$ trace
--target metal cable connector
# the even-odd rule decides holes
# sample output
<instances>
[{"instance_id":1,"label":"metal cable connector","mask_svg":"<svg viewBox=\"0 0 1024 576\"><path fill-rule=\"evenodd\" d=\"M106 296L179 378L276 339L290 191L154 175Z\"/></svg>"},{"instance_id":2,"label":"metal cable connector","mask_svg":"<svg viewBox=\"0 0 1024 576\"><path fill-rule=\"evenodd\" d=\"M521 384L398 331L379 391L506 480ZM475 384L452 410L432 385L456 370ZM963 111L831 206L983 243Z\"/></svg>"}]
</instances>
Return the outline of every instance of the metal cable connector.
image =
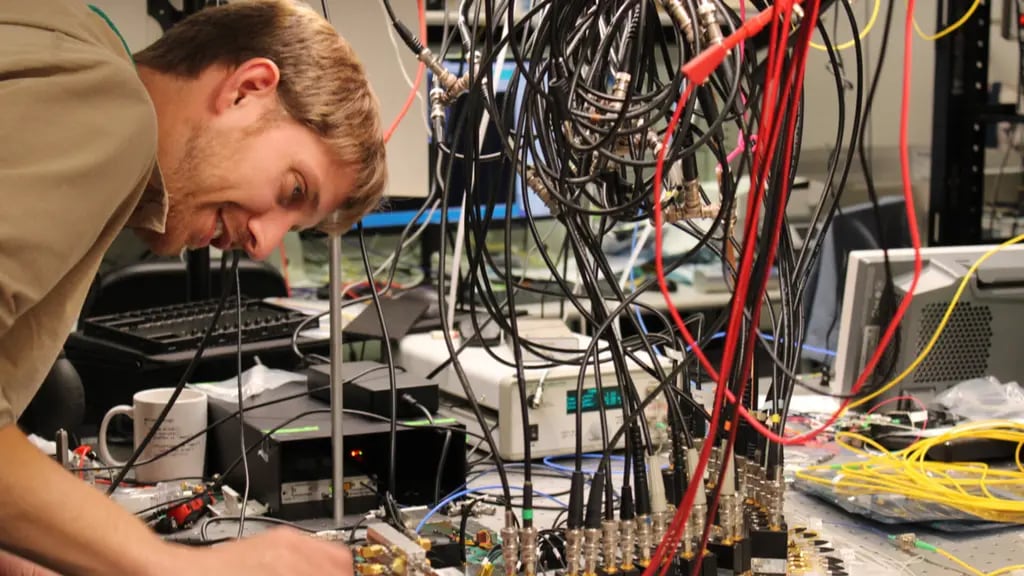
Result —
<instances>
[{"instance_id":1,"label":"metal cable connector","mask_svg":"<svg viewBox=\"0 0 1024 576\"><path fill-rule=\"evenodd\" d=\"M661 4L672 20L682 31L689 44L693 45L695 41L693 22L682 4L681 0L661 0Z\"/></svg>"},{"instance_id":2,"label":"metal cable connector","mask_svg":"<svg viewBox=\"0 0 1024 576\"><path fill-rule=\"evenodd\" d=\"M631 80L631 74L624 72L617 72L614 77L614 82L611 95L616 101L611 103L616 109L621 108L622 100L626 97Z\"/></svg>"},{"instance_id":3,"label":"metal cable connector","mask_svg":"<svg viewBox=\"0 0 1024 576\"><path fill-rule=\"evenodd\" d=\"M620 520L620 526L621 544L620 548L621 552L621 566L624 571L632 570L634 568L635 550L635 526L632 520Z\"/></svg>"},{"instance_id":4,"label":"metal cable connector","mask_svg":"<svg viewBox=\"0 0 1024 576\"><path fill-rule=\"evenodd\" d=\"M587 528L584 532L583 554L584 560L584 576L595 576L598 564L600 539L601 534L599 529L593 528Z\"/></svg>"},{"instance_id":5,"label":"metal cable connector","mask_svg":"<svg viewBox=\"0 0 1024 576\"><path fill-rule=\"evenodd\" d=\"M439 119L443 121L445 118L445 106L442 101L445 93L445 90L439 86L435 86L429 93L430 107L430 119L432 120Z\"/></svg>"},{"instance_id":6,"label":"metal cable connector","mask_svg":"<svg viewBox=\"0 0 1024 576\"><path fill-rule=\"evenodd\" d=\"M666 532L668 515L666 511L652 513L651 517L652 533L652 542L656 543L662 540Z\"/></svg>"},{"instance_id":7,"label":"metal cable connector","mask_svg":"<svg viewBox=\"0 0 1024 576\"><path fill-rule=\"evenodd\" d=\"M645 138L647 146L652 150L655 156L659 154L663 146L662 141L654 130L649 129L646 133Z\"/></svg>"},{"instance_id":8,"label":"metal cable connector","mask_svg":"<svg viewBox=\"0 0 1024 576\"><path fill-rule=\"evenodd\" d=\"M637 528L637 545L639 558L637 563L641 566L646 567L650 563L652 543L652 529L651 520L648 515L638 515L635 520Z\"/></svg>"},{"instance_id":9,"label":"metal cable connector","mask_svg":"<svg viewBox=\"0 0 1024 576\"><path fill-rule=\"evenodd\" d=\"M692 525L691 538L696 541L701 538L706 525L707 509L706 504L699 504L693 506L688 524ZM698 554L702 553L702 550L695 550Z\"/></svg>"},{"instance_id":10,"label":"metal cable connector","mask_svg":"<svg viewBox=\"0 0 1024 576\"><path fill-rule=\"evenodd\" d=\"M682 194L682 205L675 203L670 203L663 208L663 214L666 222L671 223L690 219L707 218L711 219L716 218L720 209L720 204L705 204L700 194L700 186L698 181L691 180L683 183ZM707 467L711 478L716 478L719 464L720 464L718 448L714 447Z\"/></svg>"},{"instance_id":11,"label":"metal cable connector","mask_svg":"<svg viewBox=\"0 0 1024 576\"><path fill-rule=\"evenodd\" d=\"M734 516L735 520L733 526L732 535L734 540L741 540L747 537L747 525L745 517L745 513L744 498L738 494L734 499L734 508L735 506Z\"/></svg>"},{"instance_id":12,"label":"metal cable connector","mask_svg":"<svg viewBox=\"0 0 1024 576\"><path fill-rule=\"evenodd\" d=\"M441 63L433 54L430 49L425 47L418 55L418 59L433 73L436 80L447 92L459 79L444 67Z\"/></svg>"},{"instance_id":13,"label":"metal cable connector","mask_svg":"<svg viewBox=\"0 0 1024 576\"><path fill-rule=\"evenodd\" d=\"M566 531L565 540L566 562L566 576L578 576L580 568L580 558L583 533L581 529L571 529Z\"/></svg>"},{"instance_id":14,"label":"metal cable connector","mask_svg":"<svg viewBox=\"0 0 1024 576\"><path fill-rule=\"evenodd\" d=\"M526 184L544 203L550 212L552 216L558 216L561 212L561 206L552 195L549 189L537 170L531 166L527 166L525 173L525 180Z\"/></svg>"},{"instance_id":15,"label":"metal cable connector","mask_svg":"<svg viewBox=\"0 0 1024 576\"><path fill-rule=\"evenodd\" d=\"M780 465L775 467L772 480L768 482L768 488L771 494L770 502L768 508L770 527L774 530L781 530L783 522L784 493L786 488L783 473L783 467Z\"/></svg>"},{"instance_id":16,"label":"metal cable connector","mask_svg":"<svg viewBox=\"0 0 1024 576\"><path fill-rule=\"evenodd\" d=\"M682 539L682 547L681 556L688 559L694 557L694 528L692 518L691 514L691 520L685 521Z\"/></svg>"},{"instance_id":17,"label":"metal cable connector","mask_svg":"<svg viewBox=\"0 0 1024 576\"><path fill-rule=\"evenodd\" d=\"M469 91L471 73L467 72L456 79L451 85L446 87L446 91L441 100L445 105L449 105L462 95ZM479 65L481 57L479 52L475 52L469 62L470 67L474 77L478 77L479 71ZM480 79L481 82L486 82L487 78L485 77Z\"/></svg>"},{"instance_id":18,"label":"metal cable connector","mask_svg":"<svg viewBox=\"0 0 1024 576\"><path fill-rule=\"evenodd\" d=\"M724 543L729 544L733 542L734 525L738 522L735 517L736 505L736 496L733 494L728 494L722 493L719 500L718 517L718 524L720 527Z\"/></svg>"},{"instance_id":19,"label":"metal cable connector","mask_svg":"<svg viewBox=\"0 0 1024 576\"><path fill-rule=\"evenodd\" d=\"M505 574L508 576L516 576L519 557L519 535L514 523L514 518L511 511L506 511L505 516L505 526L501 529L502 547L502 554L505 566Z\"/></svg>"},{"instance_id":20,"label":"metal cable connector","mask_svg":"<svg viewBox=\"0 0 1024 576\"><path fill-rule=\"evenodd\" d=\"M618 522L614 520L604 520L602 523L602 565L604 573L609 574L617 572L618 551L619 547L619 533Z\"/></svg>"},{"instance_id":21,"label":"metal cable connector","mask_svg":"<svg viewBox=\"0 0 1024 576\"><path fill-rule=\"evenodd\" d=\"M698 17L700 18L704 34L704 40L708 45L715 44L722 44L724 39L721 28L718 22L717 8L711 0L703 0L697 9Z\"/></svg>"},{"instance_id":22,"label":"metal cable connector","mask_svg":"<svg viewBox=\"0 0 1024 576\"><path fill-rule=\"evenodd\" d=\"M537 529L533 526L521 528L519 533L520 543L520 559L522 566L523 573L527 576L535 576L537 567Z\"/></svg>"}]
</instances>

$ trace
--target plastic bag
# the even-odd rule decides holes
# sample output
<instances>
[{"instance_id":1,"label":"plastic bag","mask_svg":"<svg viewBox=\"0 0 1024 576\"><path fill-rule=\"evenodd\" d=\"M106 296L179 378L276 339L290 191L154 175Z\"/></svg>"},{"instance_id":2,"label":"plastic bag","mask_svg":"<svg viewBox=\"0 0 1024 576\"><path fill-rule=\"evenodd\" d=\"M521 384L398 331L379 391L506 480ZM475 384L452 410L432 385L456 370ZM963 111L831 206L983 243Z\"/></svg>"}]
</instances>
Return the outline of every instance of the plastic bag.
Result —
<instances>
[{"instance_id":1,"label":"plastic bag","mask_svg":"<svg viewBox=\"0 0 1024 576\"><path fill-rule=\"evenodd\" d=\"M275 389L289 382L306 382L305 375L277 369L267 368L256 357L256 365L242 373L242 386L243 400L267 391ZM219 382L189 384L189 387L203 392L211 397L226 401L238 402L238 384L236 376Z\"/></svg>"},{"instance_id":2,"label":"plastic bag","mask_svg":"<svg viewBox=\"0 0 1024 576\"><path fill-rule=\"evenodd\" d=\"M935 398L934 403L941 405L948 411L972 421L999 419L1024 419L1024 390L1016 382L1002 383L992 376L964 381L944 391Z\"/></svg>"}]
</instances>

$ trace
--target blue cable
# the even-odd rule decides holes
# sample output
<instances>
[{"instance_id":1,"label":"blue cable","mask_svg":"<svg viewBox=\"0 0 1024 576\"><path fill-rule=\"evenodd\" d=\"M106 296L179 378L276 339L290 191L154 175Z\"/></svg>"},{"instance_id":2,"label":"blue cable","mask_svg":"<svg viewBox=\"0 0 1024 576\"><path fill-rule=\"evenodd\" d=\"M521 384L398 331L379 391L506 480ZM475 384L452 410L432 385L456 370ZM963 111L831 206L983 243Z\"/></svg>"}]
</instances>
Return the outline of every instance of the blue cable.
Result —
<instances>
[{"instance_id":1,"label":"blue cable","mask_svg":"<svg viewBox=\"0 0 1024 576\"><path fill-rule=\"evenodd\" d=\"M565 466L555 463L555 456L547 456L542 459L544 466L560 472L574 473L575 469L571 467ZM603 455L590 453L582 456L583 459L595 459L599 460L603 458ZM620 461L625 460L623 456L612 455L610 459ZM585 469L582 471L586 474L593 474L596 472L596 468L594 469ZM623 471L614 471L613 469L612 474L621 475Z\"/></svg>"},{"instance_id":2,"label":"blue cable","mask_svg":"<svg viewBox=\"0 0 1024 576\"><path fill-rule=\"evenodd\" d=\"M807 351L822 354L826 356L834 357L838 354L834 351L805 344L801 347ZM710 337L708 341L719 339L725 337L725 332L717 332ZM773 335L766 333L760 333L761 337L769 341L775 341L776 339ZM687 346L686 351L689 352L692 347Z\"/></svg>"},{"instance_id":3,"label":"blue cable","mask_svg":"<svg viewBox=\"0 0 1024 576\"><path fill-rule=\"evenodd\" d=\"M450 502L467 495L477 493L481 493L487 490L500 490L503 486L497 485L463 489L453 493L443 499L423 517L415 529L416 534L420 532L430 518ZM569 506L554 496L533 489L533 493L543 497L552 501L565 509ZM511 489L523 491L522 487L513 487Z\"/></svg>"}]
</instances>

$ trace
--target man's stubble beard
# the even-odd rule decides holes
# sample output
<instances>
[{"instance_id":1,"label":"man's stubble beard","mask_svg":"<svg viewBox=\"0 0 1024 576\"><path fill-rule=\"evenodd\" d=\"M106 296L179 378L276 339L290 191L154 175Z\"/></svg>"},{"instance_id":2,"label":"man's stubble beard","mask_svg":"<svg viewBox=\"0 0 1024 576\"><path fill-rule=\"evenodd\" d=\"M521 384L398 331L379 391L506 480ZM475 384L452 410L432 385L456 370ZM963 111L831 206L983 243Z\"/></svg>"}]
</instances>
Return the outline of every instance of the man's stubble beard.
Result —
<instances>
[{"instance_id":1,"label":"man's stubble beard","mask_svg":"<svg viewBox=\"0 0 1024 576\"><path fill-rule=\"evenodd\" d=\"M158 255L171 256L178 255L188 247L198 206L206 191L211 190L214 183L213 174L209 173L219 163L212 155L217 153L219 147L214 144L212 134L196 125L189 130L180 158L171 167L161 167L164 190L167 196L168 208L163 235L150 232L142 233L144 240L149 244L152 251Z\"/></svg>"}]
</instances>

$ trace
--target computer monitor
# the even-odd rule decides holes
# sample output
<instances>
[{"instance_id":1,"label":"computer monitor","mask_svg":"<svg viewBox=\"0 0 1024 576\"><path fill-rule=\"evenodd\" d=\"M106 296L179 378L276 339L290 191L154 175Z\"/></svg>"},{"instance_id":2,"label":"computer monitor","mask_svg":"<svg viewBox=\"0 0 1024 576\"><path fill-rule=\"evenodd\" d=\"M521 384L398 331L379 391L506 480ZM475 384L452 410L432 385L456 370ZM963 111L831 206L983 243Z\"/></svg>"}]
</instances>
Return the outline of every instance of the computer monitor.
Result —
<instances>
[{"instance_id":1,"label":"computer monitor","mask_svg":"<svg viewBox=\"0 0 1024 576\"><path fill-rule=\"evenodd\" d=\"M806 320L804 342L807 346L803 354L803 358L831 366L833 358L823 351L836 351L839 337L839 318L845 282L848 270L845 265L851 253L858 250L882 249L883 239L879 232L873 205L869 202L844 207L835 215L825 235L817 262L810 269L803 305ZM879 199L878 208L884 232L884 247L891 249L911 247L911 243L906 215L906 205L903 196L886 196Z\"/></svg>"},{"instance_id":2,"label":"computer monitor","mask_svg":"<svg viewBox=\"0 0 1024 576\"><path fill-rule=\"evenodd\" d=\"M492 221L504 221L506 214L509 182L514 166L506 156L496 162L477 162L475 208L482 215L489 199L483 193L488 193L493 201ZM402 228L415 218L417 224L425 223L429 215L431 224L441 224L441 213L439 209L431 213L429 208L417 218L417 213L424 203L423 199L390 198L380 209L361 220L365 229L391 229ZM540 198L526 186L521 175L516 174L514 180L515 192L512 219L526 219L527 213L524 203L529 203L529 214L534 218L549 218L550 211ZM466 171L465 162L457 160L453 163L451 178L448 189L448 222L455 222L459 219L461 202L466 189ZM510 61L505 63L494 87L495 99L499 109L503 110L509 94L509 86L518 64ZM502 154L504 150L494 118L489 118L481 152L482 156ZM466 113L466 98L462 97L449 107L445 124L449 135L454 131L461 115ZM512 128L521 108L525 81L521 77L517 82L513 115L504 118L506 131ZM429 154L429 168L423 176L424 186L434 186L435 148L428 138L423 147L423 155ZM462 60L448 60L443 63L449 71L458 76L464 73L466 65ZM479 124L470 122L468 118L462 122L463 139L468 130L479 130ZM425 78L425 91L433 86L433 75L428 73ZM411 117L405 122L420 121Z\"/></svg>"},{"instance_id":3,"label":"computer monitor","mask_svg":"<svg viewBox=\"0 0 1024 576\"><path fill-rule=\"evenodd\" d=\"M1024 246L1010 246L995 254L983 263L968 284L934 348L914 372L887 395L910 394L927 401L943 390L969 379L992 376L1003 382L1024 382L1024 368L1018 343L1024 321ZM885 280L882 250L854 251L849 258L843 302L836 362L836 376L831 386L835 393L849 393L875 349L890 319L879 313L879 303ZM900 326L899 347L890 352L896 355L892 375L898 375L914 360L933 335L968 269L989 250L991 246L924 247L921 251L923 270L910 306ZM907 296L913 278L914 254L912 249L889 250L897 299Z\"/></svg>"}]
</instances>

